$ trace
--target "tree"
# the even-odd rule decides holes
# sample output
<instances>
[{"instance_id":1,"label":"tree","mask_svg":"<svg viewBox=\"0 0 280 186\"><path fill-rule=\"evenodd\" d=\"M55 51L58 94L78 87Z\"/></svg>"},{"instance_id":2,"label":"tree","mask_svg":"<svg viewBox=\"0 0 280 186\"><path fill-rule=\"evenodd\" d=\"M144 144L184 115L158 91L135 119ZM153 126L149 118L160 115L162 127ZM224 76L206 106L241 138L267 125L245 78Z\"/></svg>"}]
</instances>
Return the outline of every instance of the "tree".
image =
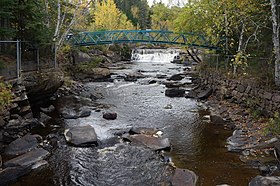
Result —
<instances>
[{"instance_id":1,"label":"tree","mask_svg":"<svg viewBox=\"0 0 280 186\"><path fill-rule=\"evenodd\" d=\"M280 48L279 31L280 24L279 19L279 10L278 6L280 5L277 5L276 0L270 0L271 6L272 17L272 21L273 35L272 35L274 47L275 57L275 82L276 86L280 86Z\"/></svg>"},{"instance_id":2,"label":"tree","mask_svg":"<svg viewBox=\"0 0 280 186\"><path fill-rule=\"evenodd\" d=\"M115 0L115 2L117 6L117 8L121 11L127 16L128 20L130 20L134 26L141 29L145 29L150 28L150 8L149 8L147 0Z\"/></svg>"},{"instance_id":3,"label":"tree","mask_svg":"<svg viewBox=\"0 0 280 186\"><path fill-rule=\"evenodd\" d=\"M109 30L128 29L133 29L133 26L131 22L127 20L127 18L116 6L116 5L113 0L104 0L100 2L97 2L93 13L94 21L91 25L90 27L94 30Z\"/></svg>"},{"instance_id":4,"label":"tree","mask_svg":"<svg viewBox=\"0 0 280 186\"><path fill-rule=\"evenodd\" d=\"M170 8L165 5L166 4L160 3L155 3L151 8L151 15L152 29L159 30L174 30L174 21L179 13L181 12L181 8L174 6Z\"/></svg>"},{"instance_id":5,"label":"tree","mask_svg":"<svg viewBox=\"0 0 280 186\"><path fill-rule=\"evenodd\" d=\"M11 23L12 23L15 18L13 11L14 7L17 5L16 0L1 0L0 3L0 40L8 40L13 38L16 34L16 29L12 27Z\"/></svg>"},{"instance_id":6,"label":"tree","mask_svg":"<svg viewBox=\"0 0 280 186\"><path fill-rule=\"evenodd\" d=\"M184 32L192 32L199 33L207 37L215 44L223 37L227 38L226 48L223 49L228 54L236 55L238 57L245 58L249 54L254 56L269 55L270 51L269 42L267 42L267 37L271 31L267 23L269 22L270 17L266 4L260 0L221 0L217 1L201 0L192 0L191 2L187 3L182 12L180 13L175 21L175 27L177 31ZM240 64L240 60L234 59L232 64L235 75L237 68L239 64L243 66L246 62L246 60ZM260 48L264 48L265 52L260 52Z\"/></svg>"}]
</instances>

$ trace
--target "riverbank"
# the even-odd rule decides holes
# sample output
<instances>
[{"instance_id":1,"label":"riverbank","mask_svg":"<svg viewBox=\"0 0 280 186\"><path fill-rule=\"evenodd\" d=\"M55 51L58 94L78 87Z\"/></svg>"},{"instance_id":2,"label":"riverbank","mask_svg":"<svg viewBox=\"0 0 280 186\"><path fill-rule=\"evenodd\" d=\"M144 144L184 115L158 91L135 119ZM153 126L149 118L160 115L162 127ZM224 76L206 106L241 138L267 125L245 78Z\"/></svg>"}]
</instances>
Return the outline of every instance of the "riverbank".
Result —
<instances>
[{"instance_id":1,"label":"riverbank","mask_svg":"<svg viewBox=\"0 0 280 186\"><path fill-rule=\"evenodd\" d=\"M270 183L279 184L278 177L280 175L278 155L279 153L279 142L278 135L275 133L279 124L277 118L271 119L274 114L278 110L278 106L276 98L279 96L278 91L272 90L268 90L262 87L249 84L247 80L242 80L238 81L233 79L228 79L223 76L216 73L212 73L207 71L208 72L203 72L201 77L203 86L211 87L214 90L212 96L207 99L207 103L212 109L213 114L228 122L222 124L227 128L232 128L234 131L231 137L228 138L226 147L229 152L238 153L241 161L249 165L254 169L258 169L261 176L258 176L249 183L252 185L266 185L265 182Z\"/></svg>"}]
</instances>

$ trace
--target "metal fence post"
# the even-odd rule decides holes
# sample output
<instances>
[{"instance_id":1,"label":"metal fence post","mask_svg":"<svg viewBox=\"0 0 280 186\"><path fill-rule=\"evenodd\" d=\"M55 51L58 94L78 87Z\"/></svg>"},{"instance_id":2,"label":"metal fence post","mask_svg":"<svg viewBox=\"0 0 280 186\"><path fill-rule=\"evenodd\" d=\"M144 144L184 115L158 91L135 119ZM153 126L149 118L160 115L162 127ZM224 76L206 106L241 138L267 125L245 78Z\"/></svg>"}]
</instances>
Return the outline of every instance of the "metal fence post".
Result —
<instances>
[{"instance_id":1,"label":"metal fence post","mask_svg":"<svg viewBox=\"0 0 280 186\"><path fill-rule=\"evenodd\" d=\"M40 68L40 62L39 53L39 49L38 47L36 52L37 56L37 69L39 72Z\"/></svg>"},{"instance_id":2,"label":"metal fence post","mask_svg":"<svg viewBox=\"0 0 280 186\"><path fill-rule=\"evenodd\" d=\"M16 43L17 49L17 59L16 63L17 61L16 68L17 78L21 77L20 76L20 46L19 41L18 39Z\"/></svg>"}]
</instances>

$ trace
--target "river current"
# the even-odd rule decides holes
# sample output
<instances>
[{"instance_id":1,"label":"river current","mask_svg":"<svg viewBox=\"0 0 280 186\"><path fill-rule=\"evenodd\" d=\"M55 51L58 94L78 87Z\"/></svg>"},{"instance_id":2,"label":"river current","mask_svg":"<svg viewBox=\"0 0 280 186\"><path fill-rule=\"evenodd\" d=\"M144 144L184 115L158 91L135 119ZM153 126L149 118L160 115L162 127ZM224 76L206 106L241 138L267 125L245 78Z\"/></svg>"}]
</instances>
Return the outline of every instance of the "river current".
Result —
<instances>
[{"instance_id":1,"label":"river current","mask_svg":"<svg viewBox=\"0 0 280 186\"><path fill-rule=\"evenodd\" d=\"M193 99L187 99L183 97L173 98L165 96L166 87L162 84L167 78L175 74L184 73L188 67L170 62L178 52L178 50L154 50L142 49L135 52L134 60L124 65L124 68L112 68L114 82L91 82L86 84L87 91L102 94L103 98L96 101L105 107L99 113L94 109L89 117L76 119L69 119L64 121L65 127L89 124L94 127L100 142L98 147L81 148L62 145L53 151L49 161L48 167L24 177L18 182L12 185L67 185L128 186L132 185L137 186L170 185L169 171L165 163L157 153L143 147L132 146L113 135L128 130L132 127L142 127L157 128L163 132L163 137L169 138L172 147L171 151L164 153L173 163L177 167L194 171L199 177L198 185L210 186L214 185L225 184L240 186L247 185L251 179L256 176L257 172L241 162L237 154L227 152L225 146L226 138L230 136L232 131L223 130L223 127L211 124L203 120L203 116L209 114L209 109L204 104ZM126 81L122 78L126 75L140 73L145 76L134 82ZM106 120L101 117L104 111L116 112L119 117L115 120ZM191 77L187 77L181 81L191 82ZM154 79L157 83L149 83ZM191 84L187 90L192 88Z\"/></svg>"}]
</instances>

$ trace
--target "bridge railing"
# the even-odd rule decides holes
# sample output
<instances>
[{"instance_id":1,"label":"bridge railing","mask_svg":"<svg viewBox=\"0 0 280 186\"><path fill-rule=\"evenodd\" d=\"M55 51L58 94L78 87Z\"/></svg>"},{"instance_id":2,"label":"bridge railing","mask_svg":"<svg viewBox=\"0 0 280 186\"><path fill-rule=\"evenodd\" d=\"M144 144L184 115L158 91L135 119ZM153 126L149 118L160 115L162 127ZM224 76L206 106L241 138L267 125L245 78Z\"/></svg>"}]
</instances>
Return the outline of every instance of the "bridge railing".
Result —
<instances>
[{"instance_id":1,"label":"bridge railing","mask_svg":"<svg viewBox=\"0 0 280 186\"><path fill-rule=\"evenodd\" d=\"M218 50L220 49L219 43L213 44L209 39L202 35L193 33L176 33L171 31L163 30L115 30L111 31L105 31L85 32L81 32L77 34L69 34L68 39L72 44L81 46L96 45L108 44L119 43L142 43L163 44L168 44L183 45Z\"/></svg>"}]
</instances>

